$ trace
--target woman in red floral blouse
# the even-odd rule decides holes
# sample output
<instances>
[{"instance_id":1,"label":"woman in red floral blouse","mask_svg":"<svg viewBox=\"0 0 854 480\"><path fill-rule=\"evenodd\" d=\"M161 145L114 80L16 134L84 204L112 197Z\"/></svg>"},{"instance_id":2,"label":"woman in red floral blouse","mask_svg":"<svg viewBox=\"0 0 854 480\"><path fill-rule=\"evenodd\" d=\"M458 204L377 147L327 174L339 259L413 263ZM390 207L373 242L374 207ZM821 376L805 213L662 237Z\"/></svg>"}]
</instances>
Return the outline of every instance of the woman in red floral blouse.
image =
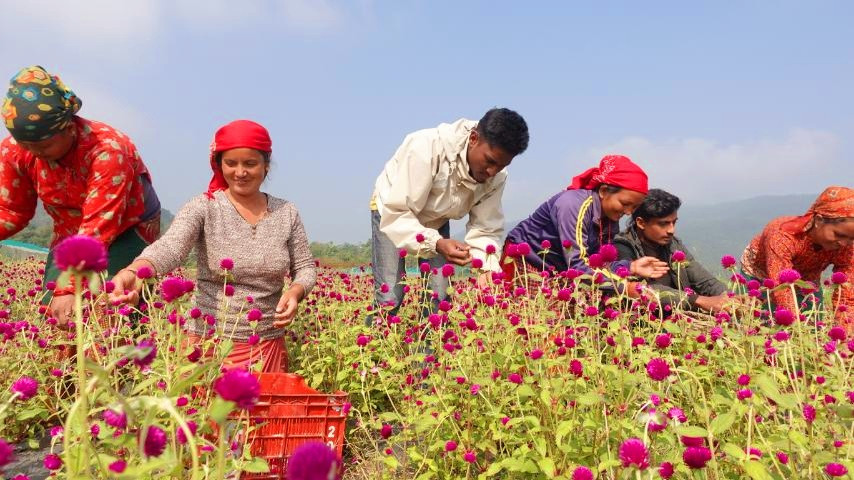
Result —
<instances>
[{"instance_id":1,"label":"woman in red floral blouse","mask_svg":"<svg viewBox=\"0 0 854 480\"><path fill-rule=\"evenodd\" d=\"M24 228L33 217L39 200L54 221L54 232L51 248L68 235L85 234L100 239L109 249L109 273L113 274L125 266L159 235L160 223L160 204L152 187L150 175L133 144L127 136L105 124L75 116L81 105L80 99L55 76L51 75L39 66L23 68L12 80L0 111L4 122L11 135L0 143L0 239L8 238ZM74 302L69 290L56 288L51 299L51 313L63 325ZM49 255L45 275L45 283L57 280L58 273Z\"/></svg>"},{"instance_id":2,"label":"woman in red floral blouse","mask_svg":"<svg viewBox=\"0 0 854 480\"><path fill-rule=\"evenodd\" d=\"M831 265L835 273L832 277L839 289L833 296L837 322L850 331L854 330L854 189L833 185L825 189L806 214L798 217L780 217L770 222L759 235L754 238L744 252L742 259L742 268L747 275L760 279L768 278L777 281L781 272L788 269L797 270L803 279L820 286L821 273ZM796 305L790 291L786 289L778 289L772 293L772 300L777 307L784 307L795 313Z\"/></svg>"}]
</instances>

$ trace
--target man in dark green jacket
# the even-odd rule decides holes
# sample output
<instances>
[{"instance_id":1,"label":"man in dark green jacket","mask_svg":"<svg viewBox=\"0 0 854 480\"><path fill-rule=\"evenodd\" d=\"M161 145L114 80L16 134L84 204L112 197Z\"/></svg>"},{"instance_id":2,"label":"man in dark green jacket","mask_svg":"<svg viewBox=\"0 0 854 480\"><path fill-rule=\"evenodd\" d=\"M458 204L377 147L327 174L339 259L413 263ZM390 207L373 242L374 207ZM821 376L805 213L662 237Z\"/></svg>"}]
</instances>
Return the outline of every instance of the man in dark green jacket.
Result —
<instances>
[{"instance_id":1,"label":"man in dark green jacket","mask_svg":"<svg viewBox=\"0 0 854 480\"><path fill-rule=\"evenodd\" d=\"M649 280L649 286L658 293L662 303L683 308L700 309L713 312L720 311L728 299L725 285L708 272L688 251L686 247L675 235L677 212L681 204L678 197L659 189L651 189L642 204L633 212L629 227L614 239L621 260L634 260L644 256L653 256L671 265L669 273L659 278Z\"/></svg>"}]
</instances>

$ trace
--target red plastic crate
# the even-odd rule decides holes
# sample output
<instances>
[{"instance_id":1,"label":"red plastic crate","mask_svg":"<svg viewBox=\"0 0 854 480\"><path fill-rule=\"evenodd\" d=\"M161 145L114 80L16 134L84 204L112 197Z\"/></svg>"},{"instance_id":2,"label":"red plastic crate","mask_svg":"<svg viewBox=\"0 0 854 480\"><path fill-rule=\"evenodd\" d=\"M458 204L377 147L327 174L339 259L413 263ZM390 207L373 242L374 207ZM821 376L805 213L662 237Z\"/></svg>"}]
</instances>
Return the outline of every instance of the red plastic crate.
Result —
<instances>
[{"instance_id":1,"label":"red plastic crate","mask_svg":"<svg viewBox=\"0 0 854 480\"><path fill-rule=\"evenodd\" d=\"M285 479L287 460L295 449L305 442L314 441L324 442L336 451L340 457L343 452L346 415L342 410L348 395L343 392L324 394L308 387L299 375L287 373L262 373L258 375L261 386L260 400L249 413L250 418L261 420L250 434L248 441L253 456L265 458L270 466L270 472L263 474L242 474L241 479Z\"/></svg>"}]
</instances>

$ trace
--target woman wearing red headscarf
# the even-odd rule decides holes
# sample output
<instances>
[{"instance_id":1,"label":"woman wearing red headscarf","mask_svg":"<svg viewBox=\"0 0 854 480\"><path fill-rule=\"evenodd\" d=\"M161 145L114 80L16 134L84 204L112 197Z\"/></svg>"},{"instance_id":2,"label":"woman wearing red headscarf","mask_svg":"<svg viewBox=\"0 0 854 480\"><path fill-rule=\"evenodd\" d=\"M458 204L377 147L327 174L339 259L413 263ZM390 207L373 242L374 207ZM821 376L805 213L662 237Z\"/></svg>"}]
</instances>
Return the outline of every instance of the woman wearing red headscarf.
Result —
<instances>
[{"instance_id":1,"label":"woman wearing red headscarf","mask_svg":"<svg viewBox=\"0 0 854 480\"><path fill-rule=\"evenodd\" d=\"M203 314L188 320L189 339L198 345L207 337L214 334L234 340L234 347L226 362L229 366L248 367L256 362L263 362L263 371L287 371L287 353L283 342L284 329L294 318L298 305L315 283L316 273L307 238L297 208L291 203L264 193L260 188L269 171L271 148L270 135L262 125L246 120L238 120L221 127L216 133L211 149L210 162L214 175L206 192L194 198L182 208L163 237L145 249L132 264L114 277L115 289L110 299L116 302L137 301L139 288L137 277L140 269L150 269L155 274L165 274L180 266L195 246L198 258L196 305ZM292 278L289 287L283 291L286 276Z\"/></svg>"},{"instance_id":2,"label":"woman wearing red headscarf","mask_svg":"<svg viewBox=\"0 0 854 480\"><path fill-rule=\"evenodd\" d=\"M516 262L501 262L506 275L514 275L523 257L527 267L535 271L550 270L562 271L573 269L586 273L592 273L592 267L608 267L612 272L624 266L627 272L649 278L657 278L667 272L667 264L652 257L643 257L632 262L616 260L616 250L599 252L602 245L610 244L619 232L619 219L624 215L628 215L641 204L648 190L647 174L627 157L620 155L608 155L603 158L598 167L592 168L573 178L571 185L542 204L526 219L521 222L508 234L505 246L505 256L517 258ZM527 244L520 252L518 244ZM547 250L544 256L537 252Z\"/></svg>"},{"instance_id":3,"label":"woman wearing red headscarf","mask_svg":"<svg viewBox=\"0 0 854 480\"><path fill-rule=\"evenodd\" d=\"M746 275L760 280L768 278L779 282L780 273L787 269L797 270L803 279L819 285L822 272L832 265L834 274L831 279L840 286L833 296L836 321L850 331L854 331L854 261L854 189L840 186L833 186L825 189L805 215L796 217L786 216L773 219L748 245L742 257L742 270ZM772 292L772 300L776 307L783 307L794 313L796 305L789 289L779 289Z\"/></svg>"}]
</instances>

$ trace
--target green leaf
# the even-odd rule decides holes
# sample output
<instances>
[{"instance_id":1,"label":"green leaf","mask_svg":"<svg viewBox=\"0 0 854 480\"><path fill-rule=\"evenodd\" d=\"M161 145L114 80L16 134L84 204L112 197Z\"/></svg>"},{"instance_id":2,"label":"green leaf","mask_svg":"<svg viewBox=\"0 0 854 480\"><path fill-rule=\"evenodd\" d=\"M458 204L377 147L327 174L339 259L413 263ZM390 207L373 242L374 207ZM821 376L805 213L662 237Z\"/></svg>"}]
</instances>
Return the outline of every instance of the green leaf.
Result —
<instances>
[{"instance_id":1,"label":"green leaf","mask_svg":"<svg viewBox=\"0 0 854 480\"><path fill-rule=\"evenodd\" d=\"M210 417L218 424L222 425L234 408L236 404L233 402L225 400L219 397L216 397L213 402L209 410Z\"/></svg>"},{"instance_id":2,"label":"green leaf","mask_svg":"<svg viewBox=\"0 0 854 480\"><path fill-rule=\"evenodd\" d=\"M729 412L719 415L711 421L710 427L713 435L717 436L725 432L732 426L734 422L736 417L735 412L729 410Z\"/></svg>"},{"instance_id":3,"label":"green leaf","mask_svg":"<svg viewBox=\"0 0 854 480\"><path fill-rule=\"evenodd\" d=\"M383 459L383 463L387 466L392 469L397 469L400 465L400 464L396 457L392 455L386 455Z\"/></svg>"},{"instance_id":4,"label":"green leaf","mask_svg":"<svg viewBox=\"0 0 854 480\"><path fill-rule=\"evenodd\" d=\"M807 438L804 434L799 431L794 429L790 429L787 435L790 440L798 446L803 449L807 449L807 442L808 442Z\"/></svg>"},{"instance_id":5,"label":"green leaf","mask_svg":"<svg viewBox=\"0 0 854 480\"><path fill-rule=\"evenodd\" d=\"M555 464L553 460L547 457L546 458L542 458L537 462L540 468L540 470L550 478L554 476Z\"/></svg>"},{"instance_id":6,"label":"green leaf","mask_svg":"<svg viewBox=\"0 0 854 480\"><path fill-rule=\"evenodd\" d=\"M736 445L731 443L727 443L723 445L722 450L724 452L729 456L735 459L740 462L746 458L746 454L742 447Z\"/></svg>"},{"instance_id":7,"label":"green leaf","mask_svg":"<svg viewBox=\"0 0 854 480\"><path fill-rule=\"evenodd\" d=\"M101 276L95 272L90 272L88 280L88 287L92 294L95 295L99 294L101 289Z\"/></svg>"},{"instance_id":8,"label":"green leaf","mask_svg":"<svg viewBox=\"0 0 854 480\"><path fill-rule=\"evenodd\" d=\"M512 472L533 473L539 473L540 471L539 467L531 460L526 458L521 460L516 458L508 458L501 461L501 466L507 470Z\"/></svg>"},{"instance_id":9,"label":"green leaf","mask_svg":"<svg viewBox=\"0 0 854 480\"><path fill-rule=\"evenodd\" d=\"M747 462L744 466L746 473L754 480L772 480L772 478L768 472L763 464L757 461L752 460Z\"/></svg>"},{"instance_id":10,"label":"green leaf","mask_svg":"<svg viewBox=\"0 0 854 480\"><path fill-rule=\"evenodd\" d=\"M17 416L17 420L21 421L33 418L39 416L44 410L37 408L32 408L19 412Z\"/></svg>"},{"instance_id":11,"label":"green leaf","mask_svg":"<svg viewBox=\"0 0 854 480\"><path fill-rule=\"evenodd\" d=\"M602 396L598 393L594 391L590 391L576 398L577 403L586 406L593 406L598 404L602 402Z\"/></svg>"},{"instance_id":12,"label":"green leaf","mask_svg":"<svg viewBox=\"0 0 854 480\"><path fill-rule=\"evenodd\" d=\"M569 434L575 425L575 422L571 420L567 420L559 423L555 431L555 443L559 446L561 445L561 441L565 436Z\"/></svg>"},{"instance_id":13,"label":"green leaf","mask_svg":"<svg viewBox=\"0 0 854 480\"><path fill-rule=\"evenodd\" d=\"M269 466L267 462L264 458L259 457L255 457L249 462L243 466L242 471L250 473L267 473L270 471Z\"/></svg>"},{"instance_id":14,"label":"green leaf","mask_svg":"<svg viewBox=\"0 0 854 480\"><path fill-rule=\"evenodd\" d=\"M683 436L692 437L707 438L708 434L707 430L701 427L697 426L681 426L676 429L678 434Z\"/></svg>"},{"instance_id":15,"label":"green leaf","mask_svg":"<svg viewBox=\"0 0 854 480\"><path fill-rule=\"evenodd\" d=\"M519 396L523 399L526 399L534 396L535 394L532 388L528 385L522 385L518 388L517 392Z\"/></svg>"},{"instance_id":16,"label":"green leaf","mask_svg":"<svg viewBox=\"0 0 854 480\"><path fill-rule=\"evenodd\" d=\"M497 474L501 471L503 467L500 463L492 463L490 466L483 475L487 477L496 475Z\"/></svg>"}]
</instances>

